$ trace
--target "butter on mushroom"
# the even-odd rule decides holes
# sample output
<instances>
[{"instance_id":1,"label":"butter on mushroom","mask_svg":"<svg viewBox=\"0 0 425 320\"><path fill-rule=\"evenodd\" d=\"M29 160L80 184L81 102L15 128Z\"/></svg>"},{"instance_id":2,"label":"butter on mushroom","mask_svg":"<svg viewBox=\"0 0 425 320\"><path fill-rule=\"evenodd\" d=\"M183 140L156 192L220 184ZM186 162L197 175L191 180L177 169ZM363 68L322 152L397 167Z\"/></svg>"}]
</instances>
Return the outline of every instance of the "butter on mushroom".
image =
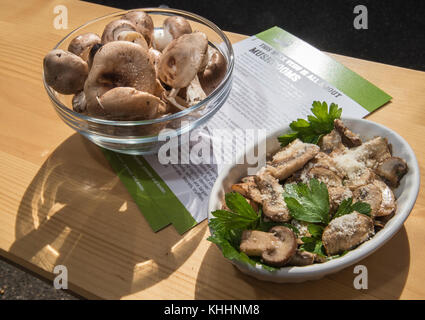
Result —
<instances>
[{"instance_id":1,"label":"butter on mushroom","mask_svg":"<svg viewBox=\"0 0 425 320\"><path fill-rule=\"evenodd\" d=\"M322 237L322 241L327 253L329 256L341 253L346 250L350 250L367 240L374 235L374 223L372 219L365 215L355 211L353 212L333 219L324 230Z\"/></svg>"},{"instance_id":2,"label":"butter on mushroom","mask_svg":"<svg viewBox=\"0 0 425 320\"><path fill-rule=\"evenodd\" d=\"M106 118L113 120L141 120L152 119L158 116L160 110L164 108L164 103L157 97L151 94L134 89L130 87L117 87L108 91L100 97L99 102L106 115Z\"/></svg>"},{"instance_id":3,"label":"butter on mushroom","mask_svg":"<svg viewBox=\"0 0 425 320\"><path fill-rule=\"evenodd\" d=\"M159 60L158 69L159 79L172 88L166 99L182 110L186 107L178 103L175 99L180 89L188 86L196 76L206 53L208 45L208 41L206 35L201 32L196 32L189 34L185 34L174 40L165 48Z\"/></svg>"},{"instance_id":4,"label":"butter on mushroom","mask_svg":"<svg viewBox=\"0 0 425 320\"><path fill-rule=\"evenodd\" d=\"M192 29L188 21L184 18L180 16L171 16L164 20L162 29L155 30L154 34L153 45L154 48L162 52L168 44L173 40L183 35L192 33Z\"/></svg>"},{"instance_id":5,"label":"butter on mushroom","mask_svg":"<svg viewBox=\"0 0 425 320\"><path fill-rule=\"evenodd\" d=\"M126 41L113 41L102 46L95 55L93 60L93 64L84 87L87 103L87 108L89 115L96 116L106 116L105 112L98 102L100 97L106 92L116 87L131 87L147 93L154 94L157 89L156 77L154 66L150 63L148 53L139 45Z\"/></svg>"},{"instance_id":6,"label":"butter on mushroom","mask_svg":"<svg viewBox=\"0 0 425 320\"><path fill-rule=\"evenodd\" d=\"M154 25L151 17L146 12L142 11L131 11L122 16L122 19L130 21L135 27L137 32L143 35L149 47L153 46L152 45L152 41L154 29Z\"/></svg>"},{"instance_id":7,"label":"butter on mushroom","mask_svg":"<svg viewBox=\"0 0 425 320\"><path fill-rule=\"evenodd\" d=\"M82 58L72 53L60 49L56 49L51 51L45 56L43 62L44 76L48 85L58 92L64 94L71 94L80 92L83 88L88 74L88 65Z\"/></svg>"},{"instance_id":8,"label":"butter on mushroom","mask_svg":"<svg viewBox=\"0 0 425 320\"><path fill-rule=\"evenodd\" d=\"M86 62L88 57L88 53L93 46L101 43L101 39L97 34L90 32L88 33L82 34L74 38L70 43L68 47L68 51L83 58Z\"/></svg>"},{"instance_id":9,"label":"butter on mushroom","mask_svg":"<svg viewBox=\"0 0 425 320\"><path fill-rule=\"evenodd\" d=\"M203 71L199 73L199 80L202 87L206 94L208 95L220 84L224 77L226 73L227 66L227 62L223 55L216 49L209 47L208 50L208 56L207 54L208 60L206 66Z\"/></svg>"},{"instance_id":10,"label":"butter on mushroom","mask_svg":"<svg viewBox=\"0 0 425 320\"><path fill-rule=\"evenodd\" d=\"M275 226L268 231L270 232L265 232L254 230L247 230L243 231L242 238L240 246L240 250L249 256L259 256L269 265L279 267L284 266L291 258L296 253L297 243L295 235L289 228L282 226Z\"/></svg>"},{"instance_id":11,"label":"butter on mushroom","mask_svg":"<svg viewBox=\"0 0 425 320\"><path fill-rule=\"evenodd\" d=\"M134 24L127 20L121 19L116 20L112 21L106 25L102 35L101 40L102 44L105 44L117 40L118 34L124 31L136 31L136 28Z\"/></svg>"}]
</instances>

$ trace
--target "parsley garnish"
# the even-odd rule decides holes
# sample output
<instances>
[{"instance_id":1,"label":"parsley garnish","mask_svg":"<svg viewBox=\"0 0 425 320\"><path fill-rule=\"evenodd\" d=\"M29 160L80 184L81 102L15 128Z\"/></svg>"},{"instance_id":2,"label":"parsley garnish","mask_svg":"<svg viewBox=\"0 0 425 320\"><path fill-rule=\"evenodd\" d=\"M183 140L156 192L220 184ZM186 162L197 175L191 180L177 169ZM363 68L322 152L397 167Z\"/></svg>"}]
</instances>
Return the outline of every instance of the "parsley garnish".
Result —
<instances>
[{"instance_id":1,"label":"parsley garnish","mask_svg":"<svg viewBox=\"0 0 425 320\"><path fill-rule=\"evenodd\" d=\"M257 259L248 257L246 254L238 250L240 243L243 230L250 230L257 229L261 224L261 213L257 214L242 195L235 192L225 194L225 200L227 207L232 211L222 210L217 210L211 213L215 218L211 219L209 223L214 233L207 239L220 247L224 257L231 260L235 260L254 266L259 263L263 268L270 271L274 271L278 269L263 264Z\"/></svg>"},{"instance_id":2,"label":"parsley garnish","mask_svg":"<svg viewBox=\"0 0 425 320\"><path fill-rule=\"evenodd\" d=\"M330 208L328 190L325 184L313 178L309 181L309 185L302 183L285 185L284 198L292 217L298 220L307 222L328 224L329 220L329 212Z\"/></svg>"},{"instance_id":3,"label":"parsley garnish","mask_svg":"<svg viewBox=\"0 0 425 320\"><path fill-rule=\"evenodd\" d=\"M344 215L349 214L355 211L365 215L370 216L371 208L369 204L364 202L358 202L352 203L353 199L352 198L348 198L343 200L338 208L337 212L334 214L333 218L336 218Z\"/></svg>"},{"instance_id":4,"label":"parsley garnish","mask_svg":"<svg viewBox=\"0 0 425 320\"><path fill-rule=\"evenodd\" d=\"M343 110L339 108L337 104L331 103L328 111L328 106L326 102L313 101L312 107L313 106L311 110L314 115L308 115L308 121L304 119L298 119L295 121L291 122L290 127L293 132L277 137L282 146L285 146L297 138L304 142L309 143L317 144L322 136L331 132L334 128L334 120L340 118Z\"/></svg>"}]
</instances>

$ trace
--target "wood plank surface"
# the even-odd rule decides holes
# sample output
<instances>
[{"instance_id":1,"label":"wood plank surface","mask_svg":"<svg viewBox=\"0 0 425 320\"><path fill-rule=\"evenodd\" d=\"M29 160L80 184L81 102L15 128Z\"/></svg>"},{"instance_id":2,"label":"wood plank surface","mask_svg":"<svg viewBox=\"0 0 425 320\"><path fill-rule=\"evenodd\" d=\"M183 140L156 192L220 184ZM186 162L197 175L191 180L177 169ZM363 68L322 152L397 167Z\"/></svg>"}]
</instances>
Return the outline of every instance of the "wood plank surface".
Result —
<instances>
[{"instance_id":1,"label":"wood plank surface","mask_svg":"<svg viewBox=\"0 0 425 320\"><path fill-rule=\"evenodd\" d=\"M52 272L55 265L64 264L68 269L70 289L88 298L127 299L299 299L307 298L337 299L423 299L425 295L425 249L425 192L421 190L415 207L405 225L391 241L373 255L361 262L369 270L369 290L355 290L353 286L354 273L352 267L318 281L295 284L273 284L256 280L242 274L223 258L216 247L205 240L209 233L206 221L180 237L172 226L154 234L124 187L111 169L98 148L71 130L59 119L49 101L41 81L42 57L69 31L91 19L117 11L117 9L76 1L52 1L34 0L16 1L0 0L0 254L5 257L49 279L55 278ZM418 158L423 180L425 171L425 73L337 55L330 55L393 96L393 101L368 117L372 120L394 129L410 143ZM56 30L53 26L55 5L66 5L69 15L68 30ZM246 36L228 33L230 39L235 43Z\"/></svg>"}]
</instances>

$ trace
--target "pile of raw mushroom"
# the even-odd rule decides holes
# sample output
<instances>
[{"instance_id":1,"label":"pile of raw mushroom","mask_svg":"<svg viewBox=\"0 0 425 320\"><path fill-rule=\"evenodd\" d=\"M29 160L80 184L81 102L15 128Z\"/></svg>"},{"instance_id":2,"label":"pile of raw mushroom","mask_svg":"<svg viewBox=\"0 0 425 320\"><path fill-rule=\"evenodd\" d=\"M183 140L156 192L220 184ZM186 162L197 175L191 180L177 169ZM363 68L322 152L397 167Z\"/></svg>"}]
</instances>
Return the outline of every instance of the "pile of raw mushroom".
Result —
<instances>
[{"instance_id":1,"label":"pile of raw mushroom","mask_svg":"<svg viewBox=\"0 0 425 320\"><path fill-rule=\"evenodd\" d=\"M130 11L118 19L107 24L101 37L94 33L85 33L74 38L70 43L67 51L56 49L49 52L44 59L44 73L47 84L61 94L74 94L72 101L74 111L98 118L114 120L145 120L158 118L177 112L195 104L206 98L220 83L225 75L227 66L226 60L219 51L208 45L207 36L201 32L193 32L191 26L187 20L179 16L171 16L164 20L162 28L155 30L152 18L143 11Z\"/></svg>"}]
</instances>

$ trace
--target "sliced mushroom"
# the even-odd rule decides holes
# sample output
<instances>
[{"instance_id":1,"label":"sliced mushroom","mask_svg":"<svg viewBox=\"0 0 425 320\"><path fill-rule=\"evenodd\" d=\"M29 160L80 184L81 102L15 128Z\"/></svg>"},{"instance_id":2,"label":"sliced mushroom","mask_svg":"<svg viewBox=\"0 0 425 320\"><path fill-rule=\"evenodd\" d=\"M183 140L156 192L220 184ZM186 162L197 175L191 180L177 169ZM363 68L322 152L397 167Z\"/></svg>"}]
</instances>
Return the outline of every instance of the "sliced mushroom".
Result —
<instances>
[{"instance_id":1,"label":"sliced mushroom","mask_svg":"<svg viewBox=\"0 0 425 320\"><path fill-rule=\"evenodd\" d=\"M362 141L358 135L354 133L346 127L344 123L339 119L335 119L334 121L334 125L335 129L341 136L341 137L343 144L350 148L360 146L362 143Z\"/></svg>"},{"instance_id":2,"label":"sliced mushroom","mask_svg":"<svg viewBox=\"0 0 425 320\"><path fill-rule=\"evenodd\" d=\"M199 73L199 81L206 95L208 95L220 84L224 77L226 73L227 66L227 62L223 55L216 49L208 46L208 54L205 56L208 58L207 63L205 68L200 67L203 71Z\"/></svg>"},{"instance_id":3,"label":"sliced mushroom","mask_svg":"<svg viewBox=\"0 0 425 320\"><path fill-rule=\"evenodd\" d=\"M162 29L155 30L153 44L154 48L162 52L170 42L175 39L183 35L192 33L192 29L188 21L184 18L180 16L171 16L164 20Z\"/></svg>"},{"instance_id":4,"label":"sliced mushroom","mask_svg":"<svg viewBox=\"0 0 425 320\"><path fill-rule=\"evenodd\" d=\"M341 137L339 133L335 130L332 130L329 134L325 135L320 139L319 144L321 151L327 154L331 154L333 152L341 151L345 149L345 147L342 143Z\"/></svg>"},{"instance_id":5,"label":"sliced mushroom","mask_svg":"<svg viewBox=\"0 0 425 320\"><path fill-rule=\"evenodd\" d=\"M344 180L344 185L352 190L354 190L360 187L368 184L375 180L376 176L374 172L371 169L367 168L363 169L358 172L357 175L352 176L351 175L349 179Z\"/></svg>"},{"instance_id":6,"label":"sliced mushroom","mask_svg":"<svg viewBox=\"0 0 425 320\"><path fill-rule=\"evenodd\" d=\"M322 167L317 167L315 166L309 170L307 174L308 180L314 178L324 183L329 187L341 187L342 185L342 180L336 173L329 169Z\"/></svg>"},{"instance_id":7,"label":"sliced mushroom","mask_svg":"<svg viewBox=\"0 0 425 320\"><path fill-rule=\"evenodd\" d=\"M377 168L376 173L387 183L394 188L398 188L400 181L404 175L408 172L408 167L406 161L398 157L390 157L382 162Z\"/></svg>"},{"instance_id":8,"label":"sliced mushroom","mask_svg":"<svg viewBox=\"0 0 425 320\"><path fill-rule=\"evenodd\" d=\"M80 92L83 88L88 74L88 65L82 58L72 53L60 49L56 49L51 51L45 56L43 61L44 75L46 81L48 85L58 92L64 94L71 94Z\"/></svg>"},{"instance_id":9,"label":"sliced mushroom","mask_svg":"<svg viewBox=\"0 0 425 320\"><path fill-rule=\"evenodd\" d=\"M149 48L148 44L143 36L143 35L138 32L125 30L117 34L117 36L116 40L121 41L129 41L137 44L141 46L146 50L150 49Z\"/></svg>"},{"instance_id":10,"label":"sliced mushroom","mask_svg":"<svg viewBox=\"0 0 425 320\"><path fill-rule=\"evenodd\" d=\"M101 43L101 39L97 34L90 32L78 36L73 39L70 43L68 47L68 51L75 54L76 55L81 57L83 53L89 51L94 45L99 44ZM83 60L87 61L87 58Z\"/></svg>"},{"instance_id":11,"label":"sliced mushroom","mask_svg":"<svg viewBox=\"0 0 425 320\"><path fill-rule=\"evenodd\" d=\"M172 88L171 92L165 97L177 107L183 110L184 107L177 103L175 99L180 89L188 86L197 74L207 49L208 43L206 35L200 32L196 32L189 34L185 34L174 40L165 48L160 58L158 66L158 73L160 80Z\"/></svg>"},{"instance_id":12,"label":"sliced mushroom","mask_svg":"<svg viewBox=\"0 0 425 320\"><path fill-rule=\"evenodd\" d=\"M99 103L105 113L105 115L108 119L117 120L140 120L151 119L157 117L161 106L165 104L157 97L151 94L134 89L130 87L117 87L108 91L99 98Z\"/></svg>"},{"instance_id":13,"label":"sliced mushroom","mask_svg":"<svg viewBox=\"0 0 425 320\"><path fill-rule=\"evenodd\" d=\"M379 180L375 180L374 185L378 187L380 190L382 199L380 207L376 215L376 216L380 217L384 216L388 216L392 214L396 211L397 204L396 203L396 199L394 194L390 187L383 182Z\"/></svg>"},{"instance_id":14,"label":"sliced mushroom","mask_svg":"<svg viewBox=\"0 0 425 320\"><path fill-rule=\"evenodd\" d=\"M249 176L244 178L243 178L241 183L233 184L231 188L234 191L239 193L245 197L249 198L258 203L262 203L262 199L260 191L256 183L255 184L255 180L254 176Z\"/></svg>"},{"instance_id":15,"label":"sliced mushroom","mask_svg":"<svg viewBox=\"0 0 425 320\"><path fill-rule=\"evenodd\" d=\"M284 200L283 195L283 187L279 184L279 180L275 178L264 168L259 171L255 177L255 181L261 193L263 214L268 218L273 221L282 222L288 222L291 218L288 208Z\"/></svg>"},{"instance_id":16,"label":"sliced mushroom","mask_svg":"<svg viewBox=\"0 0 425 320\"><path fill-rule=\"evenodd\" d=\"M339 186L335 187L328 187L329 199L331 211L334 211L338 209L338 208L344 200L351 198L353 198L353 194L351 190L347 187L343 186Z\"/></svg>"},{"instance_id":17,"label":"sliced mushroom","mask_svg":"<svg viewBox=\"0 0 425 320\"><path fill-rule=\"evenodd\" d=\"M240 250L250 256L260 256L266 264L277 267L284 266L291 258L295 254L297 246L295 234L289 228L282 226L275 226L268 231L270 232L265 232L254 230L246 230L243 232L240 246Z\"/></svg>"},{"instance_id":18,"label":"sliced mushroom","mask_svg":"<svg viewBox=\"0 0 425 320\"><path fill-rule=\"evenodd\" d=\"M309 161L317 155L320 150L318 146L313 144L305 143L298 139L296 139L288 145L282 149L274 155L272 160L267 167L268 171L276 178L280 180L285 179L291 175L296 171L300 169Z\"/></svg>"},{"instance_id":19,"label":"sliced mushroom","mask_svg":"<svg viewBox=\"0 0 425 320\"><path fill-rule=\"evenodd\" d=\"M100 97L107 91L116 87L131 87L147 93L154 94L157 88L154 66L150 63L148 53L140 46L131 42L125 41L113 41L104 45L99 49L94 58L92 67L84 87L84 91L86 96L88 113L91 115L102 116L106 115L105 111L98 103Z\"/></svg>"},{"instance_id":20,"label":"sliced mushroom","mask_svg":"<svg viewBox=\"0 0 425 320\"><path fill-rule=\"evenodd\" d=\"M371 214L372 216L376 216L380 208L382 200L382 193L379 187L372 183L368 184L360 187L355 190L354 189L353 195L355 202L359 201L368 203L370 205L371 209Z\"/></svg>"},{"instance_id":21,"label":"sliced mushroom","mask_svg":"<svg viewBox=\"0 0 425 320\"><path fill-rule=\"evenodd\" d=\"M315 259L315 255L312 253L305 251L296 250L295 254L291 257L287 263L287 265L296 266L304 266L313 264Z\"/></svg>"},{"instance_id":22,"label":"sliced mushroom","mask_svg":"<svg viewBox=\"0 0 425 320\"><path fill-rule=\"evenodd\" d=\"M123 31L136 31L136 28L134 24L127 20L121 19L117 20L112 21L106 25L102 35L101 40L102 44L105 44L114 41L118 40L117 38L119 33Z\"/></svg>"},{"instance_id":23,"label":"sliced mushroom","mask_svg":"<svg viewBox=\"0 0 425 320\"><path fill-rule=\"evenodd\" d=\"M84 91L78 92L80 93L75 94L72 100L72 102L73 110L79 113L86 113L87 109L87 105L85 97Z\"/></svg>"},{"instance_id":24,"label":"sliced mushroom","mask_svg":"<svg viewBox=\"0 0 425 320\"><path fill-rule=\"evenodd\" d=\"M338 217L332 220L325 229L322 236L322 241L328 256L338 254L344 251L352 249L367 240L374 235L374 224L371 218L361 213L355 212Z\"/></svg>"},{"instance_id":25,"label":"sliced mushroom","mask_svg":"<svg viewBox=\"0 0 425 320\"><path fill-rule=\"evenodd\" d=\"M154 25L151 17L146 12L142 11L130 11L123 16L122 19L127 20L129 20L135 27L137 32L143 35L149 47L152 45L152 41L154 29Z\"/></svg>"},{"instance_id":26,"label":"sliced mushroom","mask_svg":"<svg viewBox=\"0 0 425 320\"><path fill-rule=\"evenodd\" d=\"M375 169L381 163L385 160L391 157L390 148L387 139L380 137L376 137L364 143L360 146L353 149L357 160L363 162L368 168Z\"/></svg>"}]
</instances>

